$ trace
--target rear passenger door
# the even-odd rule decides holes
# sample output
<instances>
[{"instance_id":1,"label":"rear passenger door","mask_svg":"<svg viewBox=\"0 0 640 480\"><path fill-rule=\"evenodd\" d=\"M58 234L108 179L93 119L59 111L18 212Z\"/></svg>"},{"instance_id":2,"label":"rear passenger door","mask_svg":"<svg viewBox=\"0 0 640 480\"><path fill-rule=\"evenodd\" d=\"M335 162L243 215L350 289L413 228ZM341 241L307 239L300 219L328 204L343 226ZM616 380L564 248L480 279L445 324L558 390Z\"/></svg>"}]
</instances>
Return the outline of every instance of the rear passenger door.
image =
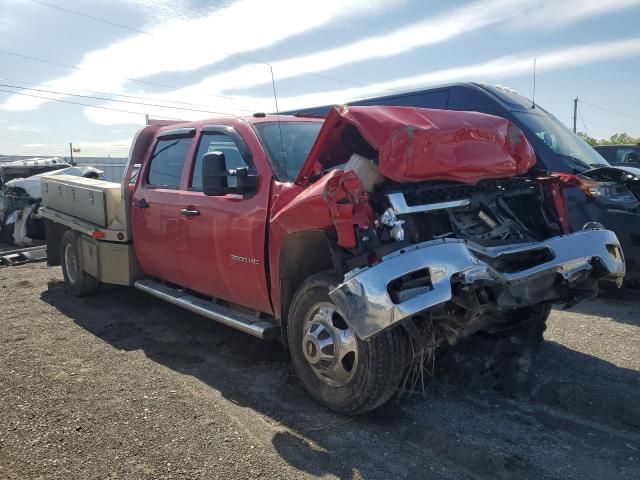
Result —
<instances>
[{"instance_id":1,"label":"rear passenger door","mask_svg":"<svg viewBox=\"0 0 640 480\"><path fill-rule=\"evenodd\" d=\"M146 274L179 285L185 285L185 279L181 265L180 257L184 244L180 241L181 213L181 195L180 186L187 157L191 152L195 129L176 129L159 134L150 157L141 170L135 191L133 195L132 206L134 249L142 270Z\"/></svg>"}]
</instances>

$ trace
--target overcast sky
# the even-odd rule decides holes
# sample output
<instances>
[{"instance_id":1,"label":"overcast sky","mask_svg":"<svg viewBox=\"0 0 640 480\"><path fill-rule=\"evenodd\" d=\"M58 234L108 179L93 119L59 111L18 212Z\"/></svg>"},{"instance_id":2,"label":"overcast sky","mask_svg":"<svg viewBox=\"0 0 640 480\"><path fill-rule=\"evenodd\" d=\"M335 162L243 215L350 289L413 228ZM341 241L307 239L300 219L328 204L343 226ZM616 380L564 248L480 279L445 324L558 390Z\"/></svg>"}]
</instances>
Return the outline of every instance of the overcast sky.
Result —
<instances>
[{"instance_id":1,"label":"overcast sky","mask_svg":"<svg viewBox=\"0 0 640 480\"><path fill-rule=\"evenodd\" d=\"M275 110L270 65L273 71L281 110L332 103L455 81L475 80L503 84L531 97L533 57L537 57L537 101L566 123L571 123L573 97L580 97L579 129L601 139L622 131L640 137L640 0L494 0L476 1L392 0L85 0L0 0L0 111L0 154L67 154L70 140L80 147L83 155L126 155L132 134L144 124L144 113L156 118L192 119Z\"/></svg>"}]
</instances>

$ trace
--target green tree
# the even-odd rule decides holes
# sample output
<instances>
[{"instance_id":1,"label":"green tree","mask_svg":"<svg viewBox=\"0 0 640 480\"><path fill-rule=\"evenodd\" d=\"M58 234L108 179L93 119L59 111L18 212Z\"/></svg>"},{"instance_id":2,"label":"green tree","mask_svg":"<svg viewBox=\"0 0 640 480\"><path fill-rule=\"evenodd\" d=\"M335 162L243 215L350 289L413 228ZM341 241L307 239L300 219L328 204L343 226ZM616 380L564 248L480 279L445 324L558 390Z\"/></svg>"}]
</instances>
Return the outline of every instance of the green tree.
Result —
<instances>
[{"instance_id":1,"label":"green tree","mask_svg":"<svg viewBox=\"0 0 640 480\"><path fill-rule=\"evenodd\" d=\"M592 146L601 145L630 144L640 144L640 137L633 137L625 133L617 133L613 135L608 139L597 139L588 135L587 133L583 132L577 132L577 135L590 145Z\"/></svg>"},{"instance_id":2,"label":"green tree","mask_svg":"<svg viewBox=\"0 0 640 480\"><path fill-rule=\"evenodd\" d=\"M594 138L589 136L587 133L583 132L579 131L581 132L577 132L577 135L590 145L593 146L600 144L598 140Z\"/></svg>"},{"instance_id":3,"label":"green tree","mask_svg":"<svg viewBox=\"0 0 640 480\"><path fill-rule=\"evenodd\" d=\"M640 142L640 138L636 138L632 137L626 133L616 133L609 138L608 144L635 144Z\"/></svg>"}]
</instances>

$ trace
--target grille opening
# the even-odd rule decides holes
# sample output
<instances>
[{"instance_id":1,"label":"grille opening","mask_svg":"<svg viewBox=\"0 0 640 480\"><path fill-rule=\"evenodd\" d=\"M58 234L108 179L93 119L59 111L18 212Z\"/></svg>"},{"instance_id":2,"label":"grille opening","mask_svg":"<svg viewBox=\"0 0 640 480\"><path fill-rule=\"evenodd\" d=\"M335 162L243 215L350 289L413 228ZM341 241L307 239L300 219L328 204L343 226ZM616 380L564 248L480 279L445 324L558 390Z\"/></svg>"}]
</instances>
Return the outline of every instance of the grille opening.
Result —
<instances>
[{"instance_id":1,"label":"grille opening","mask_svg":"<svg viewBox=\"0 0 640 480\"><path fill-rule=\"evenodd\" d=\"M497 270L506 273L517 273L547 262L553 260L554 256L552 252L549 248L543 247L544 248L535 249L524 252L505 253L494 259L480 254L476 253L481 259L488 263Z\"/></svg>"},{"instance_id":2,"label":"grille opening","mask_svg":"<svg viewBox=\"0 0 640 480\"><path fill-rule=\"evenodd\" d=\"M514 178L494 180L484 180L475 185L444 183L423 184L403 191L407 205L413 206L467 199L476 194L483 194L507 193L511 194L531 192L536 192L536 184L529 179L514 177Z\"/></svg>"}]
</instances>

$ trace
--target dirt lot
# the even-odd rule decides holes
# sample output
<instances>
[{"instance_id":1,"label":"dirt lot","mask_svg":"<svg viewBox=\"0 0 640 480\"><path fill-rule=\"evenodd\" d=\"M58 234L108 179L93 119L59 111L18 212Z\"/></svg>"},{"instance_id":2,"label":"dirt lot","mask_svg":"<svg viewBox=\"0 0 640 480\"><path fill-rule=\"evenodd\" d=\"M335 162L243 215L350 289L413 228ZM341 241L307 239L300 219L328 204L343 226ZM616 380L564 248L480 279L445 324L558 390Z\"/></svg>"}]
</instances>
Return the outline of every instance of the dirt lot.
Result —
<instances>
[{"instance_id":1,"label":"dirt lot","mask_svg":"<svg viewBox=\"0 0 640 480\"><path fill-rule=\"evenodd\" d=\"M0 270L0 478L18 479L35 478L214 478L477 479L548 478L579 479L640 478L640 303L631 292L583 304L572 312L553 312L531 393L517 398L478 387L472 372L431 383L427 395L397 400L371 414L351 420L325 411L308 398L296 379L280 345L264 343L174 307L132 289L114 288L86 300L73 298L64 291L60 270L34 264Z\"/></svg>"}]
</instances>

